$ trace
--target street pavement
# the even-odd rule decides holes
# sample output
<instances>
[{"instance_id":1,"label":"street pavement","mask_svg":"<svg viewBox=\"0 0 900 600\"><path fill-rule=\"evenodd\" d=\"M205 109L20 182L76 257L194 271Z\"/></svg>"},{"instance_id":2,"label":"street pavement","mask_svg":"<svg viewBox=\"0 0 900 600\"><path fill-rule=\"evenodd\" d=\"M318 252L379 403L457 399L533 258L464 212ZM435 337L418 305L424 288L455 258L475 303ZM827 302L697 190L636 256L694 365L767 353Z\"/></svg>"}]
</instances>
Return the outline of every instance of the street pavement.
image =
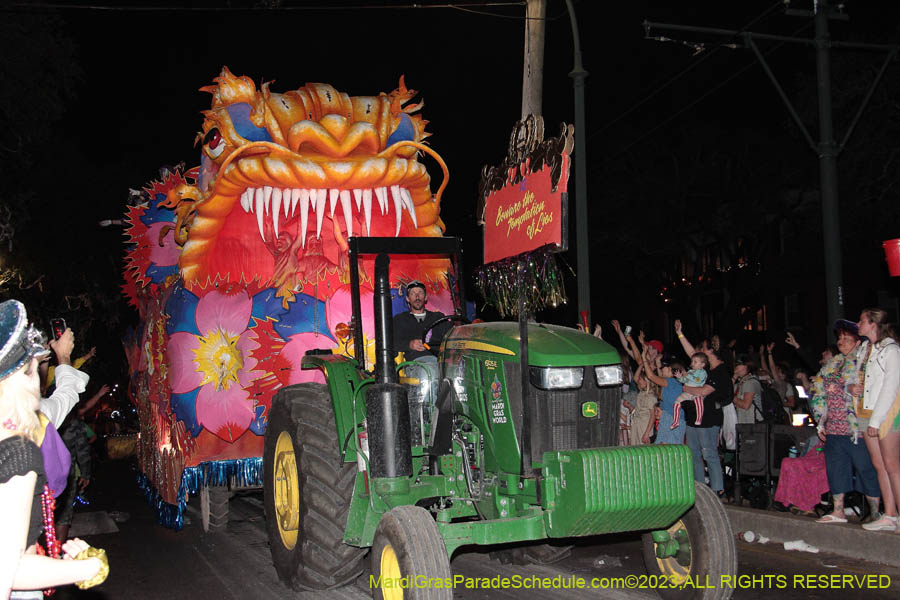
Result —
<instances>
[{"instance_id":1,"label":"street pavement","mask_svg":"<svg viewBox=\"0 0 900 600\"><path fill-rule=\"evenodd\" d=\"M58 589L56 599L213 599L218 600L283 598L360 600L371 597L366 573L353 586L326 592L294 592L282 586L271 563L265 528L262 491L239 491L231 501L228 527L220 533L204 534L200 526L199 501L195 497L188 506L185 529L177 532L156 525L154 513L135 485L136 470L128 461L101 463L89 492L91 505L78 507L73 529L81 528L87 541L108 551L111 567L110 578L100 587L84 591L71 587ZM780 599L858 598L893 599L900 597L900 567L835 553L819 536L832 536L842 548L858 531L879 556L893 553L900 534L862 532L858 525L824 526L794 515L728 507L734 531L752 530L772 538L768 544L738 542L739 572L744 577L734 599L771 598L773 593ZM508 566L492 558L486 550L463 548L453 558L451 570L471 583L502 577L599 580L610 585L614 578L647 584L638 535L620 535L581 539L568 559L553 565ZM464 584L454 590L454 599L535 598L612 598L643 599L657 597L653 589L587 589L583 590L533 589L467 589ZM820 543L822 552L786 552L780 542L790 538ZM859 590L860 583L876 586Z\"/></svg>"}]
</instances>

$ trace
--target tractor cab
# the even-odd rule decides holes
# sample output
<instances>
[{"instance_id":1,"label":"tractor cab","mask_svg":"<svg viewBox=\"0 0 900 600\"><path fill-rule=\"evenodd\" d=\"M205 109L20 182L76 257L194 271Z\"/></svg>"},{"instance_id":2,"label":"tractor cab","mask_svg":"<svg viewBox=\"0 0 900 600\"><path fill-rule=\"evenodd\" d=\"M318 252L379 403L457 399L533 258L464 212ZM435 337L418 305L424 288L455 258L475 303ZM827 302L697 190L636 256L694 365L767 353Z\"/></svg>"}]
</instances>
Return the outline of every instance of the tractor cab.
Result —
<instances>
[{"instance_id":1,"label":"tractor cab","mask_svg":"<svg viewBox=\"0 0 900 600\"><path fill-rule=\"evenodd\" d=\"M436 347L432 342L432 334L440 334L445 341L455 325L468 322L465 313L465 299L464 281L461 275L461 246L458 238L390 238L359 237L349 240L353 317L351 327L356 356L361 358L359 368L369 371L375 367L368 359L365 350L366 328L373 324L376 330L387 326L392 330L382 339L383 352L388 354L399 375L399 383L405 387L409 406L411 446L428 446L432 420L435 413L439 387L443 377L442 346ZM412 359L407 357L409 349L395 337L393 330L393 316L410 309L406 301L406 290L403 272L405 258L411 255L427 255L430 260L441 260L447 263L447 281L433 283L425 308L443 313L443 317L429 322L420 339L430 351L429 356ZM364 322L363 293L360 287L360 263L370 262L373 256L386 255L390 281L398 282L393 286L390 314L385 315L384 322L370 324ZM392 262L398 263L397 269L391 268ZM444 293L434 294L435 287ZM376 335L376 354L379 349Z\"/></svg>"}]
</instances>

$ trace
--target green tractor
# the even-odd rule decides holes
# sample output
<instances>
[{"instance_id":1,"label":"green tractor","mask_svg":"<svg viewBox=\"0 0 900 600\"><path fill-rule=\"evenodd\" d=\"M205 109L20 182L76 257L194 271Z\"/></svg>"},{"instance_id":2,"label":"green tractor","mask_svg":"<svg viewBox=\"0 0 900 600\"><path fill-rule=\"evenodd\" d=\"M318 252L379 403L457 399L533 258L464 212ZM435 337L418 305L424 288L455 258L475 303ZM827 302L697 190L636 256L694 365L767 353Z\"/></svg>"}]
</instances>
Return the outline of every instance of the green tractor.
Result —
<instances>
[{"instance_id":1,"label":"green tractor","mask_svg":"<svg viewBox=\"0 0 900 600\"><path fill-rule=\"evenodd\" d=\"M452 598L450 558L460 546L534 542L516 549L533 562L558 558L566 539L618 532L642 532L647 574L664 576L668 584L685 582L686 590L660 590L676 597L729 598L728 578L737 574L736 550L727 515L712 490L693 481L690 449L681 445L618 447L618 415L622 386L619 353L603 341L570 328L530 323L525 337L516 323L464 323L462 276L453 278L458 310L439 350L440 382L401 379L409 363L394 364L388 256L406 254L447 256L460 273L460 243L456 238L350 238L350 264L356 357L364 357L360 320L359 257L376 254L374 284L376 362L373 373L366 370L364 362L334 354L307 353L302 367L323 370L327 384L299 384L281 389L273 401L265 436L264 475L266 521L274 563L280 578L295 589L326 590L352 583L362 573L368 552L374 598ZM437 398L433 402L422 399L430 392ZM431 582L423 588L407 582Z\"/></svg>"}]
</instances>

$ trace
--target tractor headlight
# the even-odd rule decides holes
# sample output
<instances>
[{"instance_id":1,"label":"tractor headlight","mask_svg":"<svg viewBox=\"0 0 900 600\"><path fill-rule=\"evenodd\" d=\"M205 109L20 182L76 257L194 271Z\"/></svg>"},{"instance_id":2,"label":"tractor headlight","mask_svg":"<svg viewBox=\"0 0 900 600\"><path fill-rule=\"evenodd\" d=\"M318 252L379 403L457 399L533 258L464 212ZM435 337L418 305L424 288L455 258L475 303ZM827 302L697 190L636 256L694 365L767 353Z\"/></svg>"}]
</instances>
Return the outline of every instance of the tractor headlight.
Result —
<instances>
[{"instance_id":1,"label":"tractor headlight","mask_svg":"<svg viewBox=\"0 0 900 600\"><path fill-rule=\"evenodd\" d=\"M532 384L539 388L547 390L577 389L582 386L584 375L584 369L580 367L557 368L553 367L542 368L536 367L531 367L530 372L530 379Z\"/></svg>"},{"instance_id":2,"label":"tractor headlight","mask_svg":"<svg viewBox=\"0 0 900 600\"><path fill-rule=\"evenodd\" d=\"M618 385L622 384L622 370L620 365L611 365L607 366L598 366L594 368L596 379L598 386L603 386Z\"/></svg>"}]
</instances>

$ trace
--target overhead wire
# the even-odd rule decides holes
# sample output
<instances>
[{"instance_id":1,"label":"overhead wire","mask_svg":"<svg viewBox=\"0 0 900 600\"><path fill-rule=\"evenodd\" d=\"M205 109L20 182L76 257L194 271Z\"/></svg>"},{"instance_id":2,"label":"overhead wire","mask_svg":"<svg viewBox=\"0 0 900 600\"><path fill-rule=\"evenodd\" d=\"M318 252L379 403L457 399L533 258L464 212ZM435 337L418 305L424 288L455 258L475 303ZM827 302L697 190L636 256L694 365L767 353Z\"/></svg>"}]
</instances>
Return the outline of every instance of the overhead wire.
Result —
<instances>
[{"instance_id":1,"label":"overhead wire","mask_svg":"<svg viewBox=\"0 0 900 600\"><path fill-rule=\"evenodd\" d=\"M366 10L395 10L418 9L458 9L463 10L469 7L478 7L487 8L494 7L525 6L525 0L483 1L482 2L426 4L412 2L405 4L369 4L343 5L323 4L319 5L277 6L218 7L208 6L173 6L81 4L73 4L45 2L23 2L12 4L12 8L25 9L78 10L114 12L272 12ZM491 16L502 17L507 16L482 11L466 10L470 12ZM509 18L525 19L528 17L510 17Z\"/></svg>"},{"instance_id":2,"label":"overhead wire","mask_svg":"<svg viewBox=\"0 0 900 600\"><path fill-rule=\"evenodd\" d=\"M761 21L769 16L777 9L783 6L783 1L778 1L742 27L735 36L718 44L707 52L705 48L699 52L705 52L700 58L690 64L622 113L596 130L588 132L588 140L606 131L655 97L688 73L708 60L715 52L724 47L733 47L730 42L738 35L747 29L756 25ZM686 44L695 48L694 44ZM665 41L674 41L667 38Z\"/></svg>"},{"instance_id":3,"label":"overhead wire","mask_svg":"<svg viewBox=\"0 0 900 600\"><path fill-rule=\"evenodd\" d=\"M633 147L698 104L717 91L757 64L755 60L737 71L666 119L650 129L646 131L611 156L607 161L613 161L629 151ZM762 55L767 57L782 47L787 42L779 42ZM811 23L806 23L791 34L791 36L795 36L811 26ZM601 167L594 167L587 172L595 172Z\"/></svg>"}]
</instances>

